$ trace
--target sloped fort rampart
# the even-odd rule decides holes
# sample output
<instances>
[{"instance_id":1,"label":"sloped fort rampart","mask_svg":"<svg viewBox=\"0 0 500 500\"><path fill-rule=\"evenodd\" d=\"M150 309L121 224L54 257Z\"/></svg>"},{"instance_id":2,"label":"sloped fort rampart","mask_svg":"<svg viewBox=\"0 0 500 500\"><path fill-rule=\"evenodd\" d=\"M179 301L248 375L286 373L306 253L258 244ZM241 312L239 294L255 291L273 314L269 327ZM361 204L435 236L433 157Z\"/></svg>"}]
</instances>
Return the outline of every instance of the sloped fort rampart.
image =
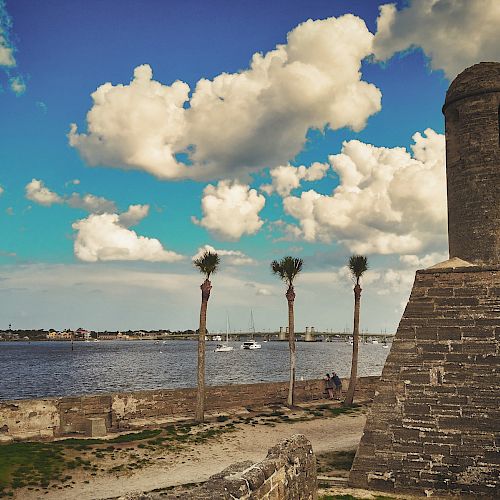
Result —
<instances>
[{"instance_id":1,"label":"sloped fort rampart","mask_svg":"<svg viewBox=\"0 0 500 500\"><path fill-rule=\"evenodd\" d=\"M465 70L450 86L443 110L446 122L449 241L450 260L426 270L417 271L412 291L394 340L349 477L352 486L399 492L409 491L423 495L459 494L462 498L500 498L500 411L499 407L500 289L500 63L482 63Z\"/></svg>"}]
</instances>

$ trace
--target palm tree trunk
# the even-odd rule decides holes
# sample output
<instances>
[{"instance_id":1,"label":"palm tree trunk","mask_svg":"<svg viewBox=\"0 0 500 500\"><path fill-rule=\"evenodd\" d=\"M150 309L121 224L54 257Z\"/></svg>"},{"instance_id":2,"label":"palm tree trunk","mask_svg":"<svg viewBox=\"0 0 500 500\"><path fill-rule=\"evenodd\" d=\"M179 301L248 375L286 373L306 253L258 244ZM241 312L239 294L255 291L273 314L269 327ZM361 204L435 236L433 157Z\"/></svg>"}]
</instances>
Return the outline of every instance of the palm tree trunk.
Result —
<instances>
[{"instance_id":1,"label":"palm tree trunk","mask_svg":"<svg viewBox=\"0 0 500 500\"><path fill-rule=\"evenodd\" d=\"M290 373L289 390L287 402L288 406L293 406L294 402L295 381L296 361L296 347L295 343L294 320L294 303L295 295L293 286L290 286L287 291L286 296L288 303L288 312L289 334L290 367Z\"/></svg>"},{"instance_id":2,"label":"palm tree trunk","mask_svg":"<svg viewBox=\"0 0 500 500\"><path fill-rule=\"evenodd\" d=\"M200 423L204 421L205 397L205 347L206 325L206 321L208 301L210 294L211 285L208 279L201 285L202 295L202 299L200 311L198 347L197 389L197 396L195 416L195 420Z\"/></svg>"},{"instance_id":3,"label":"palm tree trunk","mask_svg":"<svg viewBox=\"0 0 500 500\"><path fill-rule=\"evenodd\" d=\"M351 371L348 389L343 405L346 406L352 406L354 398L357 378L358 355L359 347L359 330L360 308L360 298L362 289L357 282L354 288L354 296L355 300L354 309L353 343L353 351L352 356Z\"/></svg>"}]
</instances>

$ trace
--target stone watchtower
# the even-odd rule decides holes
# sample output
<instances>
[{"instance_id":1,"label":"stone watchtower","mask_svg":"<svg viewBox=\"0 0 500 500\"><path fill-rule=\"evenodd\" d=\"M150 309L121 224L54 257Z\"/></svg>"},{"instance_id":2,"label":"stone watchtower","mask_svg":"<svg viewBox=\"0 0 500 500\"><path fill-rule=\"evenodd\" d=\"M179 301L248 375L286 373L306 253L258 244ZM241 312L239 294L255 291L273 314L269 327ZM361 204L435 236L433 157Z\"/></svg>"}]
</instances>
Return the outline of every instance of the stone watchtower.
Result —
<instances>
[{"instance_id":1,"label":"stone watchtower","mask_svg":"<svg viewBox=\"0 0 500 500\"><path fill-rule=\"evenodd\" d=\"M446 138L448 201L449 260L417 273L410 297L388 356L349 478L351 486L398 492L406 491L423 495L457 494L470 498L500 498L500 411L499 407L500 291L500 63L486 62L467 68L450 85L443 108L446 122Z\"/></svg>"},{"instance_id":2,"label":"stone watchtower","mask_svg":"<svg viewBox=\"0 0 500 500\"><path fill-rule=\"evenodd\" d=\"M475 65L462 72L450 85L443 108L446 125L446 161L448 193L448 212L449 246L450 258L456 257L475 264L498 264L500 260L500 233L499 229L500 213L499 193L500 189L500 63L490 62Z\"/></svg>"}]
</instances>

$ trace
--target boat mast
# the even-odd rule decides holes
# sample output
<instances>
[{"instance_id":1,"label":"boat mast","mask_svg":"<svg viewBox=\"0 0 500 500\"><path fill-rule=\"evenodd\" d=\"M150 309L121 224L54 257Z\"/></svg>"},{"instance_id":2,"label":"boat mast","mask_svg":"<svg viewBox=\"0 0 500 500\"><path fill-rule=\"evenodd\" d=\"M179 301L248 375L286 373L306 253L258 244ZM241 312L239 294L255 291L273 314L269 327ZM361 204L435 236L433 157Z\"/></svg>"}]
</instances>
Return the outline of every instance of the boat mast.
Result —
<instances>
[{"instance_id":1,"label":"boat mast","mask_svg":"<svg viewBox=\"0 0 500 500\"><path fill-rule=\"evenodd\" d=\"M254 340L255 328L253 315L253 311L251 308L251 315L250 322L251 320L250 329L252 337L252 340Z\"/></svg>"}]
</instances>

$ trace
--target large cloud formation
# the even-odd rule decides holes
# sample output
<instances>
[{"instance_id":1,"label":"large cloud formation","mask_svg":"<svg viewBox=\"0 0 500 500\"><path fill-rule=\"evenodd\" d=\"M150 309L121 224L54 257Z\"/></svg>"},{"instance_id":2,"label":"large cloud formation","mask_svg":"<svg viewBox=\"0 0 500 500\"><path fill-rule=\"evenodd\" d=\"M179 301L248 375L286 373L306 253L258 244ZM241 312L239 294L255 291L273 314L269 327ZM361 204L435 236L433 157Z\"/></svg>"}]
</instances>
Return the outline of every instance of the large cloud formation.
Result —
<instances>
[{"instance_id":1,"label":"large cloud formation","mask_svg":"<svg viewBox=\"0 0 500 500\"><path fill-rule=\"evenodd\" d=\"M189 85L178 81L169 86L153 80L151 68L147 65L136 67L133 81L128 85L103 84L92 95L93 105L87 116L87 133L79 133L76 125L72 124L69 136L70 144L77 149L88 164L146 171L161 179L178 179L244 178L248 173L262 168L283 165L296 156L304 146L308 129L349 127L358 132L364 127L369 116L381 110L381 93L375 86L362 80L360 71L361 61L372 53L372 36L363 20L352 15L302 23L289 33L286 43L265 54L254 53L249 69L234 74L222 73L212 80L200 79L189 100ZM187 163L180 161L180 153L189 154Z\"/></svg>"},{"instance_id":2,"label":"large cloud formation","mask_svg":"<svg viewBox=\"0 0 500 500\"><path fill-rule=\"evenodd\" d=\"M77 221L71 225L77 233L74 244L74 254L78 259L86 262L109 261L128 261L173 262L183 259L182 255L166 250L158 239L141 236L129 228L137 224L149 214L149 205L130 205L125 212L117 213L115 202L90 194L81 195L75 192L71 196L63 197L47 188L41 180L34 179L25 186L27 198L44 206L50 206L55 203L66 204L71 207L85 210L90 213L88 217Z\"/></svg>"},{"instance_id":3,"label":"large cloud formation","mask_svg":"<svg viewBox=\"0 0 500 500\"><path fill-rule=\"evenodd\" d=\"M125 227L123 220L120 215L116 214L105 213L100 215L92 214L88 217L75 222L72 226L77 232L74 244L74 253L77 258L86 262L109 261L127 261L174 262L184 258L175 252L166 250L158 239L139 236L136 232ZM134 222L138 222L137 209L130 208L126 213L135 212L136 216Z\"/></svg>"},{"instance_id":4,"label":"large cloud formation","mask_svg":"<svg viewBox=\"0 0 500 500\"><path fill-rule=\"evenodd\" d=\"M255 234L262 226L264 222L258 215L265 205L265 198L247 185L240 184L236 182L232 183L227 180L219 181L217 186L209 185L205 187L201 203L203 215L202 220L192 217L193 222L207 229L215 236L224 240L236 240L245 234Z\"/></svg>"},{"instance_id":5,"label":"large cloud formation","mask_svg":"<svg viewBox=\"0 0 500 500\"><path fill-rule=\"evenodd\" d=\"M355 140L344 142L342 152L329 158L333 168L338 173L340 182L330 197L311 190L302 193L300 197L289 196L283 199L284 211L299 221L299 226L288 226L288 230L292 236L310 241L327 241L338 240L354 252L388 254L395 253L414 254L429 249L440 249L445 245L446 231L446 184L444 163L445 159L445 138L428 128L423 135L419 133L414 134L413 156L404 148L390 148L378 147Z\"/></svg>"},{"instance_id":6,"label":"large cloud formation","mask_svg":"<svg viewBox=\"0 0 500 500\"><path fill-rule=\"evenodd\" d=\"M436 69L443 69L448 78L452 79L465 68L481 61L497 61L500 54L500 2L496 0L418 0L413 2L399 12L394 4L387 4L380 7L380 16L377 21L377 31L373 46L376 57L380 60L386 60L396 53L420 46L431 61L431 68Z\"/></svg>"}]
</instances>

